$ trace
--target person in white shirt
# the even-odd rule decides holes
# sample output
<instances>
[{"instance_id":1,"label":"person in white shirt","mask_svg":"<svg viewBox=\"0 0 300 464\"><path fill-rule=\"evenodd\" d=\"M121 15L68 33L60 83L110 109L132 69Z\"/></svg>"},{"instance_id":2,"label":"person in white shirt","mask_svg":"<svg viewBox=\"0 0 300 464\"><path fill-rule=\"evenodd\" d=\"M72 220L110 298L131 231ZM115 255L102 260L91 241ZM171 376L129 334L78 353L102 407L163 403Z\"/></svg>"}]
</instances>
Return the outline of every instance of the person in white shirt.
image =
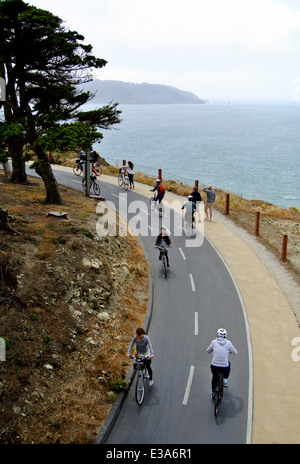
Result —
<instances>
[{"instance_id":1,"label":"person in white shirt","mask_svg":"<svg viewBox=\"0 0 300 464\"><path fill-rule=\"evenodd\" d=\"M133 179L134 175L134 166L132 162L130 161L128 161L128 164L121 167L125 170L126 169L128 174L130 189L134 188L134 183Z\"/></svg>"},{"instance_id":2,"label":"person in white shirt","mask_svg":"<svg viewBox=\"0 0 300 464\"><path fill-rule=\"evenodd\" d=\"M218 337L214 340L211 343L207 350L208 353L213 353L213 357L211 365L211 371L213 375L212 380L212 392L214 392L216 384L218 380L218 373L223 371L224 375L224 386L228 386L228 376L229 378L231 368L229 360L229 354L237 354L237 351L231 342L227 338L227 331L221 327L217 332Z\"/></svg>"}]
</instances>

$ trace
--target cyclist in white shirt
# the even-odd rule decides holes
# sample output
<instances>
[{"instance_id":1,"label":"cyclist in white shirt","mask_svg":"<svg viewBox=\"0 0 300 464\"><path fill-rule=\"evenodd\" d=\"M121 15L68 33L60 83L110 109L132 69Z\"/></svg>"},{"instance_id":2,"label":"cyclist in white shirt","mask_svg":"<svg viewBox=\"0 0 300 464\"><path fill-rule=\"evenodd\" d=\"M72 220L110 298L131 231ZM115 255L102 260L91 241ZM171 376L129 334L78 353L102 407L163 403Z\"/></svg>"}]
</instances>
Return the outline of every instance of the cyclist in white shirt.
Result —
<instances>
[{"instance_id":1,"label":"cyclist in white shirt","mask_svg":"<svg viewBox=\"0 0 300 464\"><path fill-rule=\"evenodd\" d=\"M213 353L213 359L211 365L211 371L213 375L212 380L212 392L214 392L216 384L218 380L218 373L223 371L224 375L224 386L228 386L228 378L230 374L230 370L231 368L229 360L229 354L237 354L237 351L231 342L227 338L227 331L221 327L217 332L218 337L214 340L211 343L207 350L208 353Z\"/></svg>"}]
</instances>

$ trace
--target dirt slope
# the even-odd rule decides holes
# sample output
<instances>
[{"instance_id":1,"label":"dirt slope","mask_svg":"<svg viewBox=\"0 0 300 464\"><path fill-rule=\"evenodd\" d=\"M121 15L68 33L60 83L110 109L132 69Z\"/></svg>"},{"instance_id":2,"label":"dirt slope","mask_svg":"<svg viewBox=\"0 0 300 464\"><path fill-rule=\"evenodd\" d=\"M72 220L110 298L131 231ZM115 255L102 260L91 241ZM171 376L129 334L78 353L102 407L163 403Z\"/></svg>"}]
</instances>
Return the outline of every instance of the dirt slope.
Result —
<instances>
[{"instance_id":1,"label":"dirt slope","mask_svg":"<svg viewBox=\"0 0 300 464\"><path fill-rule=\"evenodd\" d=\"M42 204L45 193L41 182L35 179L25 186L12 185L5 182L4 176L0 173L0 189L1 207L9 211L12 227L19 233L15 234L0 233L0 337L6 341L6 361L0 363L0 408L1 414L0 443L86 443L93 442L99 429L106 417L117 392L124 387L124 380L127 363L125 352L137 326L142 325L148 304L148 271L146 262L138 240L132 237L99 237L96 232L96 222L102 218L96 211L97 201L65 187L61 189L66 204L63 208ZM66 219L47 215L50 211L67 212Z\"/></svg>"}]
</instances>

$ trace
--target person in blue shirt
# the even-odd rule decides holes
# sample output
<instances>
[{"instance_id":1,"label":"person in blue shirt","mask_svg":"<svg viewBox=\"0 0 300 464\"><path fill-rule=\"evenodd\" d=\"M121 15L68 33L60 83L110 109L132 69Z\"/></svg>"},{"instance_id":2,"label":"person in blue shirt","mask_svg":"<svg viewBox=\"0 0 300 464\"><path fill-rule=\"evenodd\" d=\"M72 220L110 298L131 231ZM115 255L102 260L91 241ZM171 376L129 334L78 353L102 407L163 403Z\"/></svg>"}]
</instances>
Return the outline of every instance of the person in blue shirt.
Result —
<instances>
[{"instance_id":1,"label":"person in blue shirt","mask_svg":"<svg viewBox=\"0 0 300 464\"><path fill-rule=\"evenodd\" d=\"M216 195L214 190L213 190L211 185L207 186L209 187L203 189L203 190L207 195L207 199L205 204L205 208L204 208L206 216L205 219L211 221L212 219L212 215L213 207ZM209 211L209 216L208 214Z\"/></svg>"}]
</instances>

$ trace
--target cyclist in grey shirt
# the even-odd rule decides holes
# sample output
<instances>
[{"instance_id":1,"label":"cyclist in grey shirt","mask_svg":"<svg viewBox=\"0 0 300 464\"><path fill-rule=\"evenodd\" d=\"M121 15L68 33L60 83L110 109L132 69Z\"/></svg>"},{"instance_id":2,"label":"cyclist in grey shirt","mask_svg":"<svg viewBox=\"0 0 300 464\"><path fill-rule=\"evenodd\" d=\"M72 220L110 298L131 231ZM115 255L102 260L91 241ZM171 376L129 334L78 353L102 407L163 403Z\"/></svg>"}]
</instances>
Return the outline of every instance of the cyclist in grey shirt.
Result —
<instances>
[{"instance_id":1,"label":"cyclist in grey shirt","mask_svg":"<svg viewBox=\"0 0 300 464\"><path fill-rule=\"evenodd\" d=\"M135 343L136 346L137 356L149 356L150 359L147 359L144 361L149 373L150 380L149 381L149 385L153 385L152 375L151 360L153 358L154 354L151 342L149 337L145 333L144 328L138 328L136 331L136 335L134 336L130 345L126 357L127 355L128 359Z\"/></svg>"}]
</instances>

